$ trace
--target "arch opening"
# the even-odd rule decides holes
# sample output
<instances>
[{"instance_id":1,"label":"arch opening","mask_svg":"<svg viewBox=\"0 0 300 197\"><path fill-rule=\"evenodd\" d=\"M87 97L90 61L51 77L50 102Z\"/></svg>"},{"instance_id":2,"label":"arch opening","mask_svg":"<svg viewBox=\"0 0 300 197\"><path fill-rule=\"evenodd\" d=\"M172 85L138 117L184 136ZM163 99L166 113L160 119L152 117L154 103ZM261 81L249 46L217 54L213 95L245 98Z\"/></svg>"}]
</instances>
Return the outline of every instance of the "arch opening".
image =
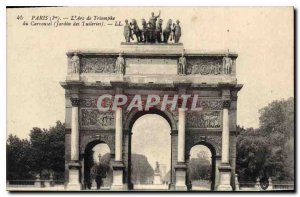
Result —
<instances>
[{"instance_id":1,"label":"arch opening","mask_svg":"<svg viewBox=\"0 0 300 197\"><path fill-rule=\"evenodd\" d=\"M216 169L215 158L216 153L213 146L205 142L202 142L195 145L190 149L189 154L188 164L187 175L187 185L189 190L196 191L205 191L214 190L215 184L215 167Z\"/></svg>"},{"instance_id":2,"label":"arch opening","mask_svg":"<svg viewBox=\"0 0 300 197\"><path fill-rule=\"evenodd\" d=\"M171 126L170 122L165 117L160 114L150 113L146 114L139 114L135 120L132 124L132 133L130 143L130 170L129 181L131 185L131 189L139 190L164 189L168 189L171 179L171 135L170 137Z\"/></svg>"},{"instance_id":3,"label":"arch opening","mask_svg":"<svg viewBox=\"0 0 300 197\"><path fill-rule=\"evenodd\" d=\"M84 156L84 178L83 176L84 182L84 189L93 190L102 190L109 189L111 186L113 177L112 172L111 151L108 145L104 142L99 140L94 140L96 141L91 142L86 146Z\"/></svg>"}]
</instances>

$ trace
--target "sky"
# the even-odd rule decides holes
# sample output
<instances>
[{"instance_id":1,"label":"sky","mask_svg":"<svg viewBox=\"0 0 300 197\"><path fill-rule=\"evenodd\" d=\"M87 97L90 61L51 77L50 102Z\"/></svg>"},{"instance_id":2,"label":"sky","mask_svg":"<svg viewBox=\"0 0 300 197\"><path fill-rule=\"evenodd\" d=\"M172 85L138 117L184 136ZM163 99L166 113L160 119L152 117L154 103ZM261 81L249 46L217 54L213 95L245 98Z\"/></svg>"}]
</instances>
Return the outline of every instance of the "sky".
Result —
<instances>
[{"instance_id":1,"label":"sky","mask_svg":"<svg viewBox=\"0 0 300 197\"><path fill-rule=\"evenodd\" d=\"M237 123L245 127L259 127L259 110L274 100L285 99L294 96L293 12L292 7L281 8L277 7L239 7L225 8L219 7L211 8L205 7L199 8L195 7L175 8L166 7L132 8L69 7L54 8L7 9L7 134L14 134L22 138L27 138L32 127L47 128L54 125L57 120L64 121L65 111L64 89L58 83L64 81L67 73L67 62L66 51L76 49L89 49L100 50L104 48L118 48L123 40L123 28L114 26L96 27L47 27L25 26L21 25L25 20L29 21L32 16L47 15L64 17L93 15L100 16L112 16L121 21L134 18L139 22L141 18L149 19L152 10L157 14L161 9L161 17L165 21L169 18L181 20L182 34L181 41L186 49L195 49L203 51L222 51L229 50L238 53L237 66L237 75L238 83L245 85L238 95ZM23 20L17 19L22 14Z\"/></svg>"}]
</instances>

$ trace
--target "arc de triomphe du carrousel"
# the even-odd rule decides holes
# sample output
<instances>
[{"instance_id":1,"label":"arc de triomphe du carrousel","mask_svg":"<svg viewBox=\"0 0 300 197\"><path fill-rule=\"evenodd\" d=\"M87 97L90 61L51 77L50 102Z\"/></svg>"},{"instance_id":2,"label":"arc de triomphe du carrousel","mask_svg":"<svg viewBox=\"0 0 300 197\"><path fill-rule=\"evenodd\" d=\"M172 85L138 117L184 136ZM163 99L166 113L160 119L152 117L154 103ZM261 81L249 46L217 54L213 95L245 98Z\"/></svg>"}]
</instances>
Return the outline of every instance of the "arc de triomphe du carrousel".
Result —
<instances>
[{"instance_id":1,"label":"arc de triomphe du carrousel","mask_svg":"<svg viewBox=\"0 0 300 197\"><path fill-rule=\"evenodd\" d=\"M188 190L188 175L187 168L189 157L189 152L193 146L201 144L207 146L212 154L212 165L211 190L235 190L236 145L237 133L236 127L237 107L237 94L243 85L237 84L236 69L236 60L238 55L229 51L206 53L195 50L184 49L184 44L180 42L181 32L180 21L177 20L173 28L172 21L168 21L171 25L162 31L160 19L153 15L148 22L143 21L141 30L134 19L130 24L125 20L124 31L125 42L120 44L120 48L91 51L72 50L67 52L68 63L66 80L60 83L65 90L65 120L66 126L65 147L66 169L65 175L66 189L71 190L86 190L90 181L90 168L89 159L92 148L100 143L106 143L110 149L112 176L112 181L109 190L131 190L135 188L131 180L131 135L132 127L136 120L146 114L156 114L164 118L170 124L171 156L171 172L168 190ZM177 97L176 106L163 108L165 95L171 100ZM142 105L148 101L153 103L147 110L144 106L132 107L130 100L135 100L139 103L139 97ZM108 107L104 110L99 110L100 100L105 102ZM198 110L191 110L183 106L184 102L186 106L195 104ZM117 95L126 95L128 102L123 102ZM118 104L113 108L109 108L115 102ZM130 42L134 36L135 42ZM153 95L149 101L148 95ZM112 101L117 97L118 101Z\"/></svg>"}]
</instances>

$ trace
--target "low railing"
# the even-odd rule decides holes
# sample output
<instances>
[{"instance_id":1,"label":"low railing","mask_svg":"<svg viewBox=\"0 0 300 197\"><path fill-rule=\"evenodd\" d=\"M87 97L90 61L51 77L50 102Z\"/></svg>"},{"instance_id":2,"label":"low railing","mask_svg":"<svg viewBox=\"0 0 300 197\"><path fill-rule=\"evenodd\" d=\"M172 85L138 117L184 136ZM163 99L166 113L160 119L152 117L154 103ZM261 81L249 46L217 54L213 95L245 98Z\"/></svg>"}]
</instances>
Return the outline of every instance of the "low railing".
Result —
<instances>
[{"instance_id":1,"label":"low railing","mask_svg":"<svg viewBox=\"0 0 300 197\"><path fill-rule=\"evenodd\" d=\"M269 177L268 184L264 189L263 187L260 183L260 181L258 178L256 182L240 182L236 180L236 190L239 191L271 191L275 190L280 191L294 190L294 182L273 182L271 178L270 179Z\"/></svg>"},{"instance_id":2,"label":"low railing","mask_svg":"<svg viewBox=\"0 0 300 197\"><path fill-rule=\"evenodd\" d=\"M64 184L64 180L54 180L50 179L46 180L41 180L37 179L39 180L8 180L7 183L7 187L20 188L28 187L43 188L48 187L63 186Z\"/></svg>"},{"instance_id":3,"label":"low railing","mask_svg":"<svg viewBox=\"0 0 300 197\"><path fill-rule=\"evenodd\" d=\"M294 190L294 183L292 182L287 182L283 183L279 182L273 182L273 190Z\"/></svg>"}]
</instances>

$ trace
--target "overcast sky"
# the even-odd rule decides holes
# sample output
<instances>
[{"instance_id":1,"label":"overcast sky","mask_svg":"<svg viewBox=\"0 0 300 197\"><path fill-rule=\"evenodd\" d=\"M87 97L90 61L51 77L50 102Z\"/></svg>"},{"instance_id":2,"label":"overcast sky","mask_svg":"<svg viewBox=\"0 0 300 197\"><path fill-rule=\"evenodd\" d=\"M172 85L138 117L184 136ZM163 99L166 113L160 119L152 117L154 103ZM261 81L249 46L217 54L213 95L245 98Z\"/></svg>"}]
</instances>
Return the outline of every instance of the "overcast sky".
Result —
<instances>
[{"instance_id":1,"label":"overcast sky","mask_svg":"<svg viewBox=\"0 0 300 197\"><path fill-rule=\"evenodd\" d=\"M284 99L293 96L294 87L293 62L293 12L292 8L214 8L194 8L190 7L182 8L112 8L59 8L7 9L7 130L7 134L13 133L22 138L27 137L32 127L38 127L47 128L55 124L56 120L64 121L65 109L64 89L58 83L65 80L67 63L65 52L72 49L85 49L118 48L123 40L123 27L108 26L104 27L60 27L56 28L50 27L31 27L21 26L22 22L17 19L17 15L22 15L26 21L33 15L58 15L62 17L69 17L73 15L80 15L115 16L117 20L122 20L136 18L138 22L143 18L148 19L152 10L156 13L161 9L161 17L165 21L169 18L181 20L182 30L182 41L186 49L197 49L203 51L217 51L229 49L238 53L237 66L237 73L238 83L245 84L238 96L238 111L237 118L238 124L247 127L258 127L258 110L276 99Z\"/></svg>"}]
</instances>

